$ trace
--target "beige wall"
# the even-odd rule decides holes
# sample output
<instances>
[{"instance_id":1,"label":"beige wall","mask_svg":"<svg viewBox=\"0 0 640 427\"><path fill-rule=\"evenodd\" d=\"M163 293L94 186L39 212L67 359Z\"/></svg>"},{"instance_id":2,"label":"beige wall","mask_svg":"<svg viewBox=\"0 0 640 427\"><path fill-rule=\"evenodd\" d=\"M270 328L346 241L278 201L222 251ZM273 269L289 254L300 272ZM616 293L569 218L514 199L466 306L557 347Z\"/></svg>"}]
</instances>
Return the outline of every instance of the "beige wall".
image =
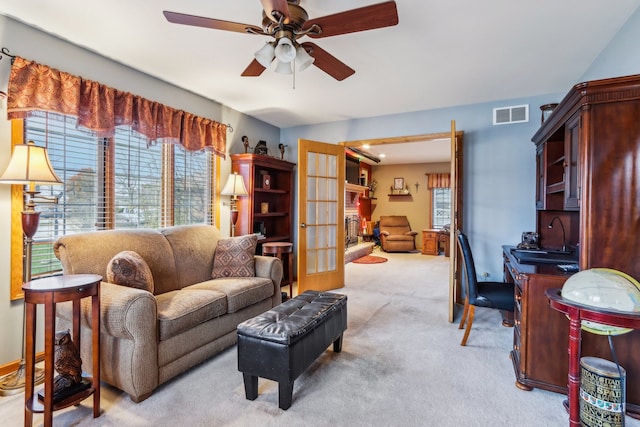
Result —
<instances>
[{"instance_id":1,"label":"beige wall","mask_svg":"<svg viewBox=\"0 0 640 427\"><path fill-rule=\"evenodd\" d=\"M374 196L377 200L372 205L372 218L374 222L379 220L380 216L393 215L406 215L413 230L418 231L419 235L415 238L418 250L421 246L421 230L430 227L431 194L427 187L427 173L450 173L450 163L427 163L425 164L409 164L373 166L372 179L376 181L377 185ZM408 184L411 196L395 198L388 196L395 178L404 178L406 186ZM416 189L415 183L419 184Z\"/></svg>"}]
</instances>

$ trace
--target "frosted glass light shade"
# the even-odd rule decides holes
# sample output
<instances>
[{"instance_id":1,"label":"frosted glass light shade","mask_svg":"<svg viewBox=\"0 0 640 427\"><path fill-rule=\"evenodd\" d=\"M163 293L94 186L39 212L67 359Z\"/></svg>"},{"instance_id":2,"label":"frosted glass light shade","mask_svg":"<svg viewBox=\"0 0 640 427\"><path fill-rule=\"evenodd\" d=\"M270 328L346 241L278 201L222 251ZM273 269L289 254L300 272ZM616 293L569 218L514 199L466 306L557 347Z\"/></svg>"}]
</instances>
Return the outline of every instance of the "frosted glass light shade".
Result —
<instances>
[{"instance_id":1,"label":"frosted glass light shade","mask_svg":"<svg viewBox=\"0 0 640 427\"><path fill-rule=\"evenodd\" d=\"M279 40L277 45L275 48L275 56L280 62L284 62L288 63L293 61L296 56L296 50L291 40L285 37L284 37Z\"/></svg>"},{"instance_id":2,"label":"frosted glass light shade","mask_svg":"<svg viewBox=\"0 0 640 427\"><path fill-rule=\"evenodd\" d=\"M277 65L275 69L275 72L282 74L292 74L292 66L291 62L286 62L278 61Z\"/></svg>"},{"instance_id":3,"label":"frosted glass light shade","mask_svg":"<svg viewBox=\"0 0 640 427\"><path fill-rule=\"evenodd\" d=\"M255 58L263 67L268 68L273 60L275 55L275 49L272 43L267 43L254 54Z\"/></svg>"},{"instance_id":4,"label":"frosted glass light shade","mask_svg":"<svg viewBox=\"0 0 640 427\"><path fill-rule=\"evenodd\" d=\"M296 50L296 57L295 59L298 71L302 71L308 68L316 59L310 56L304 48L299 45Z\"/></svg>"},{"instance_id":5,"label":"frosted glass light shade","mask_svg":"<svg viewBox=\"0 0 640 427\"><path fill-rule=\"evenodd\" d=\"M0 183L13 184L43 184L62 183L60 179L55 173L49 160L46 148L38 146L31 140L26 144L15 145L13 153L8 167L0 178Z\"/></svg>"}]
</instances>

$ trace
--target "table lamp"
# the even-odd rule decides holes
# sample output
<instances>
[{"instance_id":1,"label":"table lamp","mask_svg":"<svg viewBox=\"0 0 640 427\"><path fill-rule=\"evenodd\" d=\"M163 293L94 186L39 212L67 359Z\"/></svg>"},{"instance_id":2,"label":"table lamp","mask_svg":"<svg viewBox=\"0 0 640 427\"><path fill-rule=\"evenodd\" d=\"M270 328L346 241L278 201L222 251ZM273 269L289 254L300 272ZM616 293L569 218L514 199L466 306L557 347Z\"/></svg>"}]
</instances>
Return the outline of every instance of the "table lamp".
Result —
<instances>
[{"instance_id":1,"label":"table lamp","mask_svg":"<svg viewBox=\"0 0 640 427\"><path fill-rule=\"evenodd\" d=\"M227 181L221 192L221 195L230 195L231 197L230 203L231 225L231 236L235 236L235 229L238 216L237 204L238 196L244 195L248 195L242 176L234 172L229 176Z\"/></svg>"},{"instance_id":2,"label":"table lamp","mask_svg":"<svg viewBox=\"0 0 640 427\"><path fill-rule=\"evenodd\" d=\"M33 237L38 229L40 212L35 211L35 202L34 198L39 192L35 190L36 184L54 184L62 182L55 173L48 158L46 148L37 146L32 140L27 143L15 145L9 165L0 178L0 183L8 184L29 185L23 192L28 195L28 199L21 214L24 242L26 247L23 283L29 282L31 278L32 250ZM22 391L25 383L24 373L25 369L25 310L23 306L22 356L17 370L3 378L0 382L0 395L11 395ZM35 373L37 384L42 382L44 378L44 372L40 370Z\"/></svg>"}]
</instances>

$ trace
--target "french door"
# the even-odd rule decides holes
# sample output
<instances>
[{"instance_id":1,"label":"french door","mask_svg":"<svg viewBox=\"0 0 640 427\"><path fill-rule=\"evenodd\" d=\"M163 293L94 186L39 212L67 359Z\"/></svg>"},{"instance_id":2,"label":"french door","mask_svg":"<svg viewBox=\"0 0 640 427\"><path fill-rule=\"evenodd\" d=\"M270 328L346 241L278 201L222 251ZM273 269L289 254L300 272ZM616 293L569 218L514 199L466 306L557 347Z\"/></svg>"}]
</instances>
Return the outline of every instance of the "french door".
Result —
<instances>
[{"instance_id":1,"label":"french door","mask_svg":"<svg viewBox=\"0 0 640 427\"><path fill-rule=\"evenodd\" d=\"M298 244L298 294L308 289L323 291L344 287L344 200L345 154L343 146L301 139L298 143L298 211L299 215Z\"/></svg>"}]
</instances>

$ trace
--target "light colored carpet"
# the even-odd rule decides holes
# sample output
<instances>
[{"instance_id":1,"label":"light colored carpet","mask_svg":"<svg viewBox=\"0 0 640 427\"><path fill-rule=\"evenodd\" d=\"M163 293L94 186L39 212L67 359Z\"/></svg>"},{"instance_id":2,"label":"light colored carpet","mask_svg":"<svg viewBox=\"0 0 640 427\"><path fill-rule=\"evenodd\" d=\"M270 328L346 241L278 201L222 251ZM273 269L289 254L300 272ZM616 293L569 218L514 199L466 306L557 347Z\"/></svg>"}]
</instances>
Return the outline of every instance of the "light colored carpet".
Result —
<instances>
[{"instance_id":1,"label":"light colored carpet","mask_svg":"<svg viewBox=\"0 0 640 427\"><path fill-rule=\"evenodd\" d=\"M410 254L389 254L387 263L374 265L348 263L346 267L347 286L336 291L348 295L348 325L341 353L335 355L330 348L295 382L292 407L287 412L278 408L278 388L275 382L259 379L259 397L254 401L245 400L242 376L237 370L236 349L232 348L157 389L150 398L139 404L132 403L127 396L105 384L102 388L102 416L93 420L89 398L81 406L54 413L54 425L65 426L262 426L514 426L548 427L568 425L568 416L562 405L565 396L540 390L526 392L515 388L513 370L508 354L512 344L512 329L503 327L497 310L478 309L467 347L459 346L462 331L447 321L448 258ZM0 398L0 419L3 425L18 426L23 424L23 395ZM640 426L638 421L627 418L627 426ZM42 415L35 415L36 425L42 422Z\"/></svg>"}]
</instances>

